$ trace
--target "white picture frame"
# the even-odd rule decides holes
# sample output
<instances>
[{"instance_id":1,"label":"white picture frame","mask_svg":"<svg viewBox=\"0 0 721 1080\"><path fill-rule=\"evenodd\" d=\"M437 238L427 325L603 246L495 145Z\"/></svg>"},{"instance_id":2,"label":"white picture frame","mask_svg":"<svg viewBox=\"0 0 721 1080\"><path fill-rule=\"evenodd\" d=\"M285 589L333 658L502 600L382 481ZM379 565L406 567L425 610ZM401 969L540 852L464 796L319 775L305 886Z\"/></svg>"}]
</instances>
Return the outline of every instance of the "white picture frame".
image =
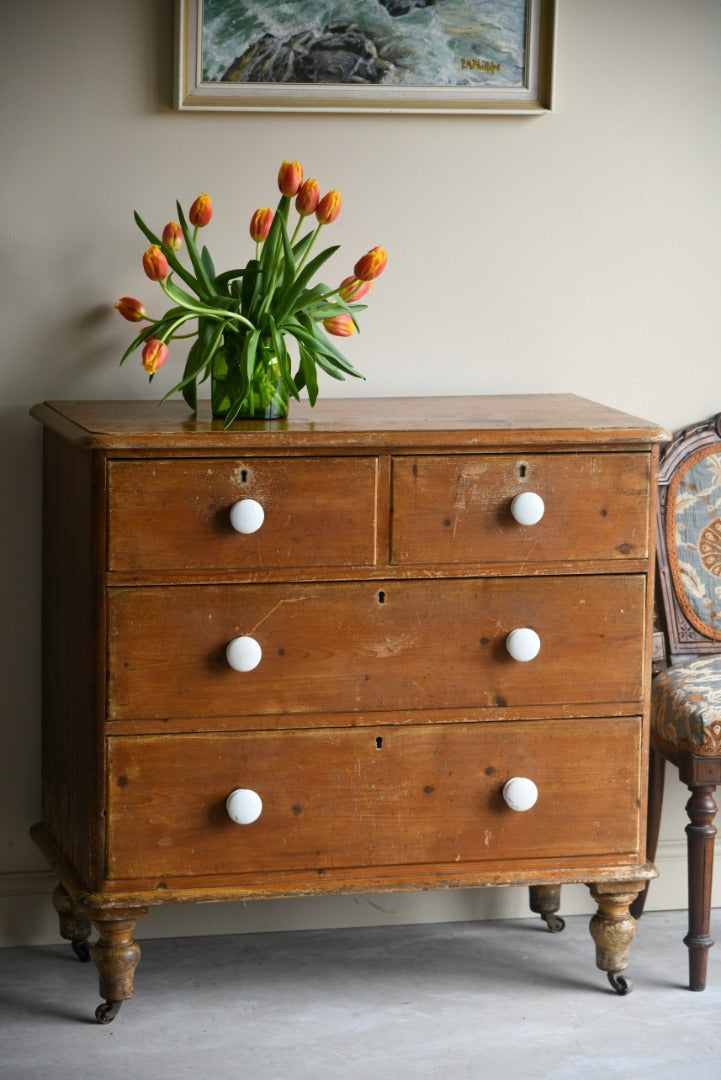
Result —
<instances>
[{"instance_id":1,"label":"white picture frame","mask_svg":"<svg viewBox=\"0 0 721 1080\"><path fill-rule=\"evenodd\" d=\"M357 34L346 33L346 39L356 42L364 39L369 13L375 3L382 32L382 47L366 65L374 78L380 65L392 63L383 57L406 53L414 31L444 33L450 60L436 82L422 82L416 70L393 64L393 81L372 81L366 75L340 82L323 77L308 81L262 80L259 75L269 67L261 62L262 50L275 50L274 64L298 53L293 44L324 31L310 24L306 34L290 25L288 39L268 33L261 26L245 35L226 29L224 39L218 27L242 20L240 0L176 0L176 53L175 108L183 110L487 114L536 114L552 111L556 0L469 0L465 24L455 33L443 32L442 0L357 0L357 23L351 17L343 30L356 29ZM225 72L218 68L218 55L237 56ZM488 15L498 14L498 41L493 41L494 25ZM457 65L460 71L457 85L448 81ZM390 12L409 6L405 16L391 17ZM268 23L272 23L274 0L268 0ZM209 56L220 74L209 74ZM325 32L340 33L337 22ZM312 4L299 4L298 9L312 10ZM513 10L515 22L502 18ZM287 53L281 52L286 42L291 46ZM253 78L241 81L248 71Z\"/></svg>"}]
</instances>

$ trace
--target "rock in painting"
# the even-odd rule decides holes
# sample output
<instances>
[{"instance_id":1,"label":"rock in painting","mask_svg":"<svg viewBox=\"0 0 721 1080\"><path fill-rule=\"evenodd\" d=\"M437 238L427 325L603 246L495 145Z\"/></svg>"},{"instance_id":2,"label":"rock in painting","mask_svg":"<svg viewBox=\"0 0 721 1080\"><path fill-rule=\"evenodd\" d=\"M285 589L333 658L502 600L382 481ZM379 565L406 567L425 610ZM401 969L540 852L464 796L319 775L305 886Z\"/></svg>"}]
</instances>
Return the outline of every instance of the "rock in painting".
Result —
<instances>
[{"instance_id":1,"label":"rock in painting","mask_svg":"<svg viewBox=\"0 0 721 1080\"><path fill-rule=\"evenodd\" d=\"M383 7L385 7L390 15L395 17L404 15L417 9L434 6L439 0L379 0Z\"/></svg>"},{"instance_id":2,"label":"rock in painting","mask_svg":"<svg viewBox=\"0 0 721 1080\"><path fill-rule=\"evenodd\" d=\"M377 83L394 81L394 65L380 56L376 43L353 23L335 22L327 25L320 30L307 30L285 38L266 33L252 44L228 69L223 76L223 81L237 82L354 83Z\"/></svg>"}]
</instances>

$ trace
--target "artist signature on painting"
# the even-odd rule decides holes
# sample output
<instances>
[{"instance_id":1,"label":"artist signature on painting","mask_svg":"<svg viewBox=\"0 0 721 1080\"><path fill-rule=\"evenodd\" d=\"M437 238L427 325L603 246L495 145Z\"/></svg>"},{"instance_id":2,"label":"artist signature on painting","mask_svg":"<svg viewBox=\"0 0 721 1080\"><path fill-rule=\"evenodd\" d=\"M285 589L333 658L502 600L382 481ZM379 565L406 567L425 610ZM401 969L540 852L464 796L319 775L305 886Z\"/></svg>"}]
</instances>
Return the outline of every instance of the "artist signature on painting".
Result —
<instances>
[{"instance_id":1,"label":"artist signature on painting","mask_svg":"<svg viewBox=\"0 0 721 1080\"><path fill-rule=\"evenodd\" d=\"M461 70L465 70L469 69L481 71L492 74L500 72L501 68L501 64L496 63L486 60L481 60L477 58L460 59L460 64Z\"/></svg>"}]
</instances>

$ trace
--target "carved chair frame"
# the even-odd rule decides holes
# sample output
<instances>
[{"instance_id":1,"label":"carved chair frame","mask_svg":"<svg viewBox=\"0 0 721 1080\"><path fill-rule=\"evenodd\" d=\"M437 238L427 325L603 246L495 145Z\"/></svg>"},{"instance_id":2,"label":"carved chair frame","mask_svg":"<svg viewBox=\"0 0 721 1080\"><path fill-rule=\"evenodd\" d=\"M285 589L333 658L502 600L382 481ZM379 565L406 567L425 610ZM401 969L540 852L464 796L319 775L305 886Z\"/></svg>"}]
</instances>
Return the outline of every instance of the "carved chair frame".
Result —
<instances>
[{"instance_id":1,"label":"carved chair frame","mask_svg":"<svg viewBox=\"0 0 721 1080\"><path fill-rule=\"evenodd\" d=\"M680 465L693 455L711 453L716 448L721 454L721 412L702 422L690 426L675 434L672 441L662 450L659 468L659 485L656 533L657 553L657 605L664 637L666 663L671 664L690 660L698 656L721 653L721 641L712 639L693 626L685 614L679 601L670 563L667 536L667 509L670 485ZM658 658L658 649L653 655Z\"/></svg>"}]
</instances>

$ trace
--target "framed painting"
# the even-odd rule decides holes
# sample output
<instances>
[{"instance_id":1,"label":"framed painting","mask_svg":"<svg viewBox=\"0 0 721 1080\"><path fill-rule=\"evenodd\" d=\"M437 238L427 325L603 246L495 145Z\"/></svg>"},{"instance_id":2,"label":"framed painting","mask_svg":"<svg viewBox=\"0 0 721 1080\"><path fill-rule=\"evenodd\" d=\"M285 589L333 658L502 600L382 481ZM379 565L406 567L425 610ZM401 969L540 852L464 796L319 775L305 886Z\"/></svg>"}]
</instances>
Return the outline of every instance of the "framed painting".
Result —
<instances>
[{"instance_id":1,"label":"framed painting","mask_svg":"<svg viewBox=\"0 0 721 1080\"><path fill-rule=\"evenodd\" d=\"M540 113L551 109L556 0L176 0L176 107L180 109L324 112L447 113Z\"/></svg>"}]
</instances>

